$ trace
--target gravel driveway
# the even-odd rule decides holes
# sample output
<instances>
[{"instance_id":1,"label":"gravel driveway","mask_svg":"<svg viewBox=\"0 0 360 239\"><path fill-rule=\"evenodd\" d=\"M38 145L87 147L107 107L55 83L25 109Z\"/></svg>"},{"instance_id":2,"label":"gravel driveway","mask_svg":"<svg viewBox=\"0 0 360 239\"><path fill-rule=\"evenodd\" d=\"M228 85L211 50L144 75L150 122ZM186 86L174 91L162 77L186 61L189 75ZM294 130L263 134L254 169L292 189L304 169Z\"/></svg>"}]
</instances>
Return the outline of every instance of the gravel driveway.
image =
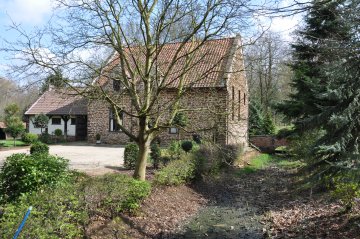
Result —
<instances>
[{"instance_id":1,"label":"gravel driveway","mask_svg":"<svg viewBox=\"0 0 360 239\"><path fill-rule=\"evenodd\" d=\"M70 168L78 170L93 175L99 175L115 171L123 166L123 162L124 148L120 146L112 146L104 145L98 146L94 145L90 145L83 143L71 143L73 144L57 145L50 145L50 154L57 155L65 158L70 160ZM29 148L21 149L5 151L0 151L0 165L2 165L6 157L15 153L29 153Z\"/></svg>"}]
</instances>

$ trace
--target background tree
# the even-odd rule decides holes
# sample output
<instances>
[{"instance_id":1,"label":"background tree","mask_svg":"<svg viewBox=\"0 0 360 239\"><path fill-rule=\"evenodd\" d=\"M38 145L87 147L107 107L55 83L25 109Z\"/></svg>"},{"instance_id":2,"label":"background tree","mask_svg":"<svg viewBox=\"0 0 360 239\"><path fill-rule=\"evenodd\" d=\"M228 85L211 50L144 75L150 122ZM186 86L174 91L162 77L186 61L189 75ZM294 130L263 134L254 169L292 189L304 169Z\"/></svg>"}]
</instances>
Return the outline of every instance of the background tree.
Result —
<instances>
[{"instance_id":1,"label":"background tree","mask_svg":"<svg viewBox=\"0 0 360 239\"><path fill-rule=\"evenodd\" d=\"M279 109L296 123L296 128L301 134L305 131L323 130L322 134L316 138L316 143L310 148L313 156L312 166L320 172L321 180L327 175L345 171L351 174L359 172L359 142L360 124L359 117L360 87L359 83L360 77L360 54L359 27L360 1L333 0L335 1L313 1L310 9L305 18L305 27L297 32L298 40L293 46L293 62L291 66L294 71L294 76L292 82L294 93L290 95L290 99L279 105Z\"/></svg>"},{"instance_id":2,"label":"background tree","mask_svg":"<svg viewBox=\"0 0 360 239\"><path fill-rule=\"evenodd\" d=\"M5 121L7 121L11 120L11 118L15 117L19 117L20 115L19 116L20 112L20 109L18 105L14 103L7 105L4 110L5 116Z\"/></svg>"},{"instance_id":3,"label":"background tree","mask_svg":"<svg viewBox=\"0 0 360 239\"><path fill-rule=\"evenodd\" d=\"M120 129L139 146L139 156L135 168L134 177L144 180L148 153L151 140L163 129L170 127L173 120L178 112L189 110L181 107L180 100L193 85L186 85L184 81L187 72L196 66L206 53L202 49L208 40L235 33L242 29L246 28L252 13L249 9L246 1L235 4L230 0L208 0L204 1L182 0L124 0L101 1L95 0L86 1L56 0L61 12L45 31L41 30L32 34L25 33L18 26L14 26L14 30L20 31L26 40L17 44L9 44L6 52L15 52L26 64L16 68L21 72L25 69L39 72L60 70L69 78L68 85L82 95L91 99L98 99L106 101L112 108ZM103 89L101 84L90 84L88 75L101 79L118 82L122 89L122 93L114 95ZM115 53L99 65L88 59L83 59L79 51L89 51L96 58L96 53L104 49L111 49ZM178 48L166 66L160 65L157 59L164 49L165 44L178 42ZM168 85L176 82L176 97L164 106L159 105L157 100L162 92L167 89ZM121 124L120 113L135 118L139 129L136 134ZM131 112L122 106L119 98L125 94L129 96L133 106ZM182 67L178 71L179 75L174 80L172 73L175 65ZM112 62L119 59L119 67L111 67ZM82 91L78 88L73 88L76 86L86 86L86 90ZM197 81L204 76L197 76L192 80ZM52 39L49 45L44 39ZM46 54L38 49L46 49ZM187 27L176 28L182 24ZM151 120L151 128L148 127Z\"/></svg>"},{"instance_id":4,"label":"background tree","mask_svg":"<svg viewBox=\"0 0 360 239\"><path fill-rule=\"evenodd\" d=\"M249 105L249 134L252 135L270 135L275 133L275 125L269 113L264 112L260 104L254 100L252 100Z\"/></svg>"},{"instance_id":5,"label":"background tree","mask_svg":"<svg viewBox=\"0 0 360 239\"><path fill-rule=\"evenodd\" d=\"M328 83L325 73L322 69L331 63L334 59L334 53L328 47L326 42L349 41L349 26L343 19L342 6L347 2L343 0L328 1L324 0L322 1L313 1L310 9L305 17L305 26L301 29L297 31L297 40L292 46L293 50L291 67L294 73L291 83L292 91L290 95L290 99L285 101L277 106L278 110L289 118L293 120L296 125L296 129L301 130L308 129L310 125L306 125L305 119L321 112L322 108L332 103L320 96L325 92Z\"/></svg>"},{"instance_id":6,"label":"background tree","mask_svg":"<svg viewBox=\"0 0 360 239\"><path fill-rule=\"evenodd\" d=\"M20 86L15 82L11 80L0 77L0 121L5 120L5 115L4 108L10 104L15 103L19 108L19 114L25 111L30 104L35 101L38 96L39 91L37 85Z\"/></svg>"},{"instance_id":7,"label":"background tree","mask_svg":"<svg viewBox=\"0 0 360 239\"><path fill-rule=\"evenodd\" d=\"M43 129L47 128L48 126L49 121L49 117L44 114L39 114L34 117L34 123L33 121L34 126L41 129L41 133L43 133Z\"/></svg>"},{"instance_id":8,"label":"background tree","mask_svg":"<svg viewBox=\"0 0 360 239\"><path fill-rule=\"evenodd\" d=\"M41 91L42 93L48 90L49 90L50 87L54 87L58 89L66 86L67 79L65 78L60 70L58 70L54 72L56 73L52 73L46 77L44 81L42 82Z\"/></svg>"},{"instance_id":9,"label":"background tree","mask_svg":"<svg viewBox=\"0 0 360 239\"><path fill-rule=\"evenodd\" d=\"M10 104L4 109L5 113L5 121L6 127L5 131L14 139L14 146L16 146L16 138L20 136L25 130L24 124L19 116L20 110L17 104Z\"/></svg>"},{"instance_id":10,"label":"background tree","mask_svg":"<svg viewBox=\"0 0 360 239\"><path fill-rule=\"evenodd\" d=\"M268 113L268 116L276 120L279 124L282 119L282 115L278 115L274 107L276 103L287 98L288 94L290 93L290 89L288 86L292 73L288 65L290 60L289 55L289 50L287 45L279 34L270 31L267 32L254 43L245 47L246 63L246 68L250 94L250 101L255 102L253 106L264 112L264 118ZM254 110L249 113L255 113Z\"/></svg>"},{"instance_id":11,"label":"background tree","mask_svg":"<svg viewBox=\"0 0 360 239\"><path fill-rule=\"evenodd\" d=\"M6 124L7 128L4 130L13 138L14 142L14 146L16 146L16 139L25 131L25 127L24 124L19 117L15 116L12 117L6 120Z\"/></svg>"},{"instance_id":12,"label":"background tree","mask_svg":"<svg viewBox=\"0 0 360 239\"><path fill-rule=\"evenodd\" d=\"M324 55L331 55L331 59L321 66L319 70L322 77L320 82L326 82L323 92L317 97L323 102L327 104L317 108L319 112L306 119L304 124L312 126L312 128L321 128L325 130L325 134L319 139L314 150L317 154L316 161L317 164L327 166L326 174L333 173L342 173L346 172L346 175L356 175L355 179L358 184L360 177L360 152L359 154L360 142L359 138L360 130L360 110L359 106L360 102L360 38L359 34L360 26L359 22L360 10L360 0L353 1L334 1L324 6L328 8L333 13L337 14L331 18L333 20L332 25L342 29L338 31L338 36L324 39L321 42Z\"/></svg>"}]
</instances>

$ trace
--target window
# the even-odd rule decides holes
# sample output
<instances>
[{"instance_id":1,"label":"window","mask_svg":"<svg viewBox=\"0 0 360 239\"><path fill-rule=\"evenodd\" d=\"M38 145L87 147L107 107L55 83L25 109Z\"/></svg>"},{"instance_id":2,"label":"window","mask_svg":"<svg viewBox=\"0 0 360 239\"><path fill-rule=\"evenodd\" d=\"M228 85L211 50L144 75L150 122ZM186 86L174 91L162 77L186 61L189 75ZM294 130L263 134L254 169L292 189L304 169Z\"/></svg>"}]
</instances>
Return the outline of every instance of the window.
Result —
<instances>
[{"instance_id":1,"label":"window","mask_svg":"<svg viewBox=\"0 0 360 239\"><path fill-rule=\"evenodd\" d=\"M114 91L119 92L121 89L121 84L120 80L113 80L113 87Z\"/></svg>"},{"instance_id":2,"label":"window","mask_svg":"<svg viewBox=\"0 0 360 239\"><path fill-rule=\"evenodd\" d=\"M76 118L71 118L71 125L76 125Z\"/></svg>"},{"instance_id":3,"label":"window","mask_svg":"<svg viewBox=\"0 0 360 239\"><path fill-rule=\"evenodd\" d=\"M109 119L109 131L115 132L117 131L121 131L120 126L121 124L122 126L123 124L123 117L124 113L119 110L118 111L118 115L120 119L121 123L120 121L120 125L118 124L118 123L115 116L115 112L113 112L110 108Z\"/></svg>"},{"instance_id":4,"label":"window","mask_svg":"<svg viewBox=\"0 0 360 239\"><path fill-rule=\"evenodd\" d=\"M52 121L52 125L61 125L61 118L53 118L51 119Z\"/></svg>"},{"instance_id":5,"label":"window","mask_svg":"<svg viewBox=\"0 0 360 239\"><path fill-rule=\"evenodd\" d=\"M233 85L232 90L232 120L234 120L235 116L235 90Z\"/></svg>"},{"instance_id":6,"label":"window","mask_svg":"<svg viewBox=\"0 0 360 239\"><path fill-rule=\"evenodd\" d=\"M238 121L242 120L241 119L241 93L239 89L238 91Z\"/></svg>"},{"instance_id":7,"label":"window","mask_svg":"<svg viewBox=\"0 0 360 239\"><path fill-rule=\"evenodd\" d=\"M170 127L169 130L169 134L177 134L178 132L178 128L174 127Z\"/></svg>"}]
</instances>

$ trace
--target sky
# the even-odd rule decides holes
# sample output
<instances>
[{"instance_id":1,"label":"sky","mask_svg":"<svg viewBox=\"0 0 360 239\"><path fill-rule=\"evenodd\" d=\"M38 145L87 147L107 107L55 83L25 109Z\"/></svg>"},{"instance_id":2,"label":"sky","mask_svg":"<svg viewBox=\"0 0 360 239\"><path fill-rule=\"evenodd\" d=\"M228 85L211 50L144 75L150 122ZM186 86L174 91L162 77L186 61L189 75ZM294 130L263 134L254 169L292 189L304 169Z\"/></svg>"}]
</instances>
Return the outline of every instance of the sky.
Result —
<instances>
[{"instance_id":1,"label":"sky","mask_svg":"<svg viewBox=\"0 0 360 239\"><path fill-rule=\"evenodd\" d=\"M51 0L0 0L0 50L5 40L12 42L16 41L19 37L18 33L10 30L9 26L13 22L20 25L26 31L30 32L35 28L40 28L52 17L52 4ZM259 22L266 26L270 26L271 31L278 32L283 37L286 42L291 42L291 33L297 26L301 20L302 15L295 15L295 16L283 18L275 18L270 20L267 18L260 17ZM5 53L0 51L0 76L4 77L8 77L8 67L11 63ZM283 5L288 4L291 0L281 0Z\"/></svg>"}]
</instances>

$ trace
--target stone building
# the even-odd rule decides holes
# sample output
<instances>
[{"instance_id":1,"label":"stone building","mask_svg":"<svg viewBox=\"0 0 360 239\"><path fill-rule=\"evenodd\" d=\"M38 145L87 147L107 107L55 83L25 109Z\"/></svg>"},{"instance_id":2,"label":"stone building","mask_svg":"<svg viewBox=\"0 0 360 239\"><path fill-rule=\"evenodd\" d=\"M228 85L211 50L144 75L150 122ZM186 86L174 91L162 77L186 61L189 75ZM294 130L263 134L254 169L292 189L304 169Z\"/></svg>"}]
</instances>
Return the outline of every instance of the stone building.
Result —
<instances>
[{"instance_id":1,"label":"stone building","mask_svg":"<svg viewBox=\"0 0 360 239\"><path fill-rule=\"evenodd\" d=\"M191 139L194 134L200 135L202 138L222 144L238 144L247 145L248 139L248 87L245 74L243 56L240 37L208 40L195 59L196 63L185 75L184 81L185 93L180 100L180 105L184 110L188 123L183 129L171 126L161 131L158 136L164 145L173 140L184 139ZM49 116L50 121L46 131L52 135L56 129L60 129L67 134L68 139L82 140L86 139L91 143L96 143L96 135L101 135L101 143L112 144L124 144L129 142L129 137L119 129L109 104L102 100L86 100L74 92L65 89L59 90L50 89L41 96L26 112L29 132L40 134L41 129L37 128L33 121L35 115L43 113ZM162 92L157 99L157 111L164 114L163 118L168 118L169 104L176 97L179 78L177 74L183 67L184 61L179 61L171 74L174 75L173 79ZM103 90L108 92L117 98L117 103L128 112L133 112L133 106L128 95L121 90L117 82L105 77L99 77L93 82ZM172 43L164 45L157 59L159 67L166 65L169 59L171 59L181 43ZM129 116L129 114L120 114L121 124L131 132L136 133L138 126L137 118ZM108 63L113 68L119 65L117 58L113 56Z\"/></svg>"},{"instance_id":2,"label":"stone building","mask_svg":"<svg viewBox=\"0 0 360 239\"><path fill-rule=\"evenodd\" d=\"M191 139L193 134L198 134L207 139L222 144L238 144L247 145L248 137L248 87L244 69L244 63L240 37L208 40L202 48L201 52L206 52L199 61L186 75L185 81L187 87L186 94L180 99L180 105L190 110L185 112L188 123L184 130L174 127L165 128L159 135L161 142L166 143L176 139ZM89 102L88 109L88 142L95 142L97 134L101 135L101 142L111 144L124 144L129 141L129 137L117 127L110 105L101 100L94 100ZM169 109L165 105L176 97L177 87L175 80L162 92L157 101L162 111ZM158 57L159 65L172 57L180 43L166 44ZM112 94L119 92L118 86L115 81L99 77L95 83ZM122 125L131 132L136 132L138 123L135 118L128 115L120 115ZM131 99L125 94L121 94L118 104L130 113L132 109ZM111 59L111 65L117 65L116 60ZM175 69L183 67L181 62Z\"/></svg>"}]
</instances>

